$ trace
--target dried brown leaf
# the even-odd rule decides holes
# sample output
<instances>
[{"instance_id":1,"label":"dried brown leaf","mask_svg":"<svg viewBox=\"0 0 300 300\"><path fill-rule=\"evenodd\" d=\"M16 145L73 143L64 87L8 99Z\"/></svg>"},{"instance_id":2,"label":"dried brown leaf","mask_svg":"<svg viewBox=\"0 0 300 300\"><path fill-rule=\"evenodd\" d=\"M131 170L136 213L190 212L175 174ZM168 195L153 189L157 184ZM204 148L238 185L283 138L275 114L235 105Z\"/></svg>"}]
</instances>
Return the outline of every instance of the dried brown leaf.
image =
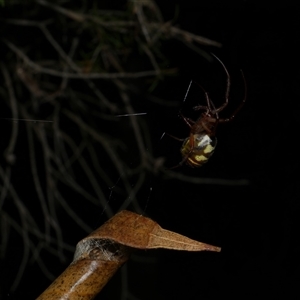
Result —
<instances>
[{"instance_id":1,"label":"dried brown leaf","mask_svg":"<svg viewBox=\"0 0 300 300\"><path fill-rule=\"evenodd\" d=\"M85 300L94 298L101 290L117 270L124 263L128 260L130 254L133 249L146 249L161 248L177 250L196 251L201 251L205 250L218 252L222 249L218 247L196 241L176 233L161 228L157 223L150 219L132 212L126 211L121 211L99 228L77 244L74 260L71 264L48 288L43 294L38 297L39 300L48 299L81 299Z\"/></svg>"},{"instance_id":2,"label":"dried brown leaf","mask_svg":"<svg viewBox=\"0 0 300 300\"><path fill-rule=\"evenodd\" d=\"M120 212L95 231L89 235L86 239L109 239L121 244L134 248L141 249L163 248L167 249L191 251L201 251L206 250L219 252L220 248L193 240L179 234L163 229L154 221L141 215L138 215L132 212L124 210Z\"/></svg>"}]
</instances>

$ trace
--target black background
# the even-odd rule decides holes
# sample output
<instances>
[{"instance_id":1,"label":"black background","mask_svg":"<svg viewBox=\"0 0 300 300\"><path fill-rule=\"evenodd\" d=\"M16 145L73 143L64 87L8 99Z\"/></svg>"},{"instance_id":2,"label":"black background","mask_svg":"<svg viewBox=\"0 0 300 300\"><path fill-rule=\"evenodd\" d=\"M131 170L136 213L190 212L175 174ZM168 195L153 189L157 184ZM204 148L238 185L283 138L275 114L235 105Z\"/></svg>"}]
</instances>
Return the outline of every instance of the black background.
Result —
<instances>
[{"instance_id":1,"label":"black background","mask_svg":"<svg viewBox=\"0 0 300 300\"><path fill-rule=\"evenodd\" d=\"M297 237L299 202L299 164L298 155L300 146L297 141L299 124L299 32L299 9L282 5L278 6L257 4L249 1L222 2L212 1L208 3L194 4L187 2L180 2L181 14L180 23L181 27L220 42L224 45L221 50L213 50L223 61L233 75L232 90L231 99L238 102L241 97L242 84L237 69L242 68L245 74L248 90L246 105L231 125L219 129L217 149L210 162L198 172L209 177L237 179L241 178L250 180L250 185L246 187L234 188L211 186L201 186L196 188L169 186L164 196L168 203L162 214L165 223L167 218L174 228L179 219L187 225L177 230L195 238L223 246L221 254L164 253L164 262L174 270L163 268L161 279L167 279L169 283L162 299L216 299L221 297L233 299L248 299L261 298L276 299L297 297L297 286L299 263L299 243ZM185 76L190 75L197 79L203 69L192 56L181 54L178 59ZM213 100L220 96L213 96L215 82L208 89ZM169 197L170 190L174 191L174 196ZM177 203L179 193L182 200ZM162 280L161 287L166 283ZM180 264L182 258L185 262Z\"/></svg>"}]
</instances>

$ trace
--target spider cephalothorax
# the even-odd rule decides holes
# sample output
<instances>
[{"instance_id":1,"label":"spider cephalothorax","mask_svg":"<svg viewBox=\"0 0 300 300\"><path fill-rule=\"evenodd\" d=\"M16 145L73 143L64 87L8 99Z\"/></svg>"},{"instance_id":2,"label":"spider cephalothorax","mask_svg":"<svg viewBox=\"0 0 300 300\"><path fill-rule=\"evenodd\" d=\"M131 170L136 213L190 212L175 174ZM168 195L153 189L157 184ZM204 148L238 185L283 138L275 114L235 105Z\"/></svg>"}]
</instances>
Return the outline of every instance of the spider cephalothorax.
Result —
<instances>
[{"instance_id":1,"label":"spider cephalothorax","mask_svg":"<svg viewBox=\"0 0 300 300\"><path fill-rule=\"evenodd\" d=\"M226 123L232 121L244 104L246 100L246 83L243 75L245 87L245 95L242 101L230 117L226 118L219 118L219 113L227 106L229 97L230 87L230 76L225 66L220 59L213 55L222 65L227 75L227 82L225 98L225 102L220 107L216 108L206 92L205 93L207 105L205 106L198 106L194 107L194 110L203 110L199 118L195 121L185 117L181 113L180 115L188 126L190 127L190 135L185 139L180 139L173 137L184 142L181 148L182 160L175 168L184 164L185 163L192 167L199 167L206 163L213 153L217 143L217 140L215 136L217 127L219 123Z\"/></svg>"}]
</instances>

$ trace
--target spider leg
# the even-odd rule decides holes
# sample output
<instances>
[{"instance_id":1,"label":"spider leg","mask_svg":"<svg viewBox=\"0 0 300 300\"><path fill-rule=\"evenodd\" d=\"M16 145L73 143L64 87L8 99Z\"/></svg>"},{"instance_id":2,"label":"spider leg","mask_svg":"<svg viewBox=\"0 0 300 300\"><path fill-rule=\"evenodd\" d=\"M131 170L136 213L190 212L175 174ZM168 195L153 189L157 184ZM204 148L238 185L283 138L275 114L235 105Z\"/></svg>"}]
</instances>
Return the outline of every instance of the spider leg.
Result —
<instances>
[{"instance_id":1,"label":"spider leg","mask_svg":"<svg viewBox=\"0 0 300 300\"><path fill-rule=\"evenodd\" d=\"M172 170L183 166L187 159L187 157L185 158L178 164L172 167L166 169L171 170Z\"/></svg>"},{"instance_id":2,"label":"spider leg","mask_svg":"<svg viewBox=\"0 0 300 300\"><path fill-rule=\"evenodd\" d=\"M215 116L215 124L210 134L214 136L216 134L216 130L219 123L219 119L220 121L219 117L218 112L215 107L213 102L211 100L211 105L212 105L214 110L212 112Z\"/></svg>"},{"instance_id":3,"label":"spider leg","mask_svg":"<svg viewBox=\"0 0 300 300\"><path fill-rule=\"evenodd\" d=\"M216 114L223 110L228 104L229 100L229 95L230 91L231 81L230 75L227 69L223 63L217 56L212 53L210 54L215 57L220 63L225 71L227 78L226 90L225 97L225 101L220 107L212 109L211 106L212 105L214 106L212 102L207 93L202 86L197 83L198 86L204 91L207 103L207 107L209 111L213 114ZM197 106L193 108L196 110L200 110L206 108L203 106Z\"/></svg>"},{"instance_id":4,"label":"spider leg","mask_svg":"<svg viewBox=\"0 0 300 300\"><path fill-rule=\"evenodd\" d=\"M211 135L215 135L216 129L218 125L219 121L219 118L218 111L215 107L214 103L213 102L209 97L207 92L205 92L206 99L207 103L207 106L198 106L194 107L195 110L206 109L206 113L215 116L215 118L207 117L207 120L211 122L212 124L214 121L215 125L213 128L213 130L211 130L204 124L206 123L202 123L202 126L205 128L206 132L210 133Z\"/></svg>"},{"instance_id":5,"label":"spider leg","mask_svg":"<svg viewBox=\"0 0 300 300\"><path fill-rule=\"evenodd\" d=\"M184 116L183 116L181 112L179 114L185 122L190 128L195 124L195 121L191 120L192 119L187 118Z\"/></svg>"},{"instance_id":6,"label":"spider leg","mask_svg":"<svg viewBox=\"0 0 300 300\"><path fill-rule=\"evenodd\" d=\"M212 112L212 109L211 104L213 104L210 98L209 97L208 93L204 90L205 94L205 97L207 102L207 106L203 106L199 105L200 106L196 106L192 109L197 110L206 110L207 114L208 112Z\"/></svg>"},{"instance_id":7,"label":"spider leg","mask_svg":"<svg viewBox=\"0 0 300 300\"><path fill-rule=\"evenodd\" d=\"M207 104L207 106L203 106L199 105L200 106L196 106L192 109L197 110L205 110L208 111L206 112L211 111L211 107L210 104L212 103L211 99L210 99L208 94L204 88L199 84L196 81L196 83L202 90L204 92Z\"/></svg>"},{"instance_id":8,"label":"spider leg","mask_svg":"<svg viewBox=\"0 0 300 300\"><path fill-rule=\"evenodd\" d=\"M204 106L198 105L192 108L196 111L199 110L207 110L207 106Z\"/></svg>"},{"instance_id":9,"label":"spider leg","mask_svg":"<svg viewBox=\"0 0 300 300\"><path fill-rule=\"evenodd\" d=\"M242 78L243 76L244 88L244 96L242 102L240 104L235 110L231 116L225 119L219 119L219 122L222 123L230 122L234 119L235 115L239 112L244 105L246 101L247 95L247 86L244 74L242 70L241 69Z\"/></svg>"},{"instance_id":10,"label":"spider leg","mask_svg":"<svg viewBox=\"0 0 300 300\"><path fill-rule=\"evenodd\" d=\"M217 56L212 53L211 53L220 63L225 71L227 76L227 81L225 97L225 102L219 108L215 109L215 113L222 111L228 104L229 99L229 95L231 83L231 79L229 73L227 69L223 63Z\"/></svg>"},{"instance_id":11,"label":"spider leg","mask_svg":"<svg viewBox=\"0 0 300 300\"><path fill-rule=\"evenodd\" d=\"M211 114L216 116L216 119L219 119L218 110L216 109L214 104L211 100L210 98L209 100L211 105L210 110ZM211 108L212 106L213 110Z\"/></svg>"},{"instance_id":12,"label":"spider leg","mask_svg":"<svg viewBox=\"0 0 300 300\"><path fill-rule=\"evenodd\" d=\"M190 89L191 85L193 81L191 80L189 84L188 88L185 95L183 102L185 102L186 99Z\"/></svg>"},{"instance_id":13,"label":"spider leg","mask_svg":"<svg viewBox=\"0 0 300 300\"><path fill-rule=\"evenodd\" d=\"M180 162L180 163L170 168L168 168L169 170L177 168L183 166L189 157L192 152L193 152L194 148L194 139L192 134L190 134L190 143L191 147L189 151L183 158ZM174 138L179 140L178 138L174 137ZM184 138L183 140L185 140Z\"/></svg>"},{"instance_id":14,"label":"spider leg","mask_svg":"<svg viewBox=\"0 0 300 300\"><path fill-rule=\"evenodd\" d=\"M207 112L206 120L210 122L211 123L215 123L215 124L212 130L207 126L206 125L204 121L201 125L205 130L205 131L211 135L215 135L216 129L218 125L219 121L219 118L218 111L215 107L214 103L212 101L209 97L207 93L205 91L206 98L208 105L206 106L198 106L194 107L194 110L202 109L206 108L206 114ZM207 116L209 115L207 114L214 115L214 117Z\"/></svg>"},{"instance_id":15,"label":"spider leg","mask_svg":"<svg viewBox=\"0 0 300 300\"><path fill-rule=\"evenodd\" d=\"M187 139L185 138L181 139L181 138L176 137L170 134L166 133L166 134L174 139L182 142L183 141Z\"/></svg>"}]
</instances>

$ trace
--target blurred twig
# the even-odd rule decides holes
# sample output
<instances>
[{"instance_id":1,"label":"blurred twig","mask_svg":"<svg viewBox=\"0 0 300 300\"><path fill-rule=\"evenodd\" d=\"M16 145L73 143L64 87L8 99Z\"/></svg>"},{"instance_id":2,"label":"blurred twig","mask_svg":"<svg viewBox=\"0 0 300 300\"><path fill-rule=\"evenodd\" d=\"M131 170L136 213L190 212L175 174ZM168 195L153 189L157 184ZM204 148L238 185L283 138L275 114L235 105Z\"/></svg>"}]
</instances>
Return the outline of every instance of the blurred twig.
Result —
<instances>
[{"instance_id":1,"label":"blurred twig","mask_svg":"<svg viewBox=\"0 0 300 300\"><path fill-rule=\"evenodd\" d=\"M1 189L0 197L1 243L5 251L9 242L6 233L10 227L19 234L24 245L24 253L12 289L16 288L22 276L29 259L37 262L47 276L51 278L51 267L42 261L40 254L45 250L63 261L72 249L65 239L65 219L78 229L87 232L94 226L93 214L108 218L120 209L131 207L139 213L143 212L138 195L144 184L148 174L160 174L163 169L163 159L153 157L149 148L150 134L142 126L135 114L134 98L168 76L178 74L175 66L168 67L168 56L163 54L162 43L175 39L205 56L199 45L221 47L219 43L178 28L173 20L165 21L155 1L128 1L127 10L109 11L97 9L96 1L92 1L89 6L72 8L72 1L63 1L62 5L43 0L21 3L23 9L18 9L18 0L7 7L7 16L0 21L7 28L2 33L3 50L1 68L4 85L0 91L5 118L13 118L12 122L6 124L2 140L5 145L3 150L5 159L0 167ZM169 101L147 96L161 105L172 105ZM113 192L122 201L113 203L112 189L117 181L118 185ZM122 114L134 116L126 119L115 117ZM82 210L88 210L92 216L86 217ZM18 214L11 212L11 206L15 207ZM219 180L218 184L230 184ZM22 186L26 184L26 195ZM177 176L181 181L187 179Z\"/></svg>"}]
</instances>

